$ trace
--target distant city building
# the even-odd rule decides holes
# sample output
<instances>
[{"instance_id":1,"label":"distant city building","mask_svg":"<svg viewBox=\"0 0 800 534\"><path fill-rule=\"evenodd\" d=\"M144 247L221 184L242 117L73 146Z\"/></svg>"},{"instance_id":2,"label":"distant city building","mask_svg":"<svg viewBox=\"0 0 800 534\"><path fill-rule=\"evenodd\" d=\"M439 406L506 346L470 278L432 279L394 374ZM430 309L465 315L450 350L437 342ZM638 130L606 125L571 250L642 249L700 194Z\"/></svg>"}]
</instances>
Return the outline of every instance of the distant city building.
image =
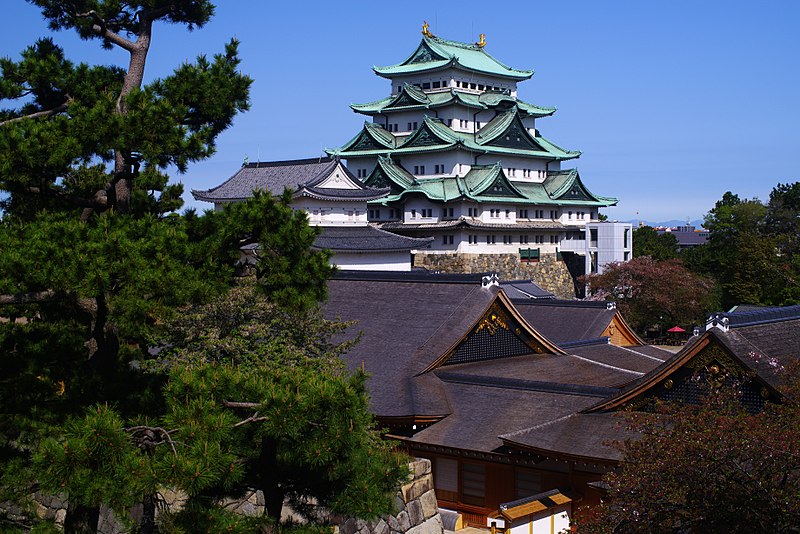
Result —
<instances>
[{"instance_id":1,"label":"distant city building","mask_svg":"<svg viewBox=\"0 0 800 534\"><path fill-rule=\"evenodd\" d=\"M701 228L699 229L692 225L685 225L674 227L656 227L654 228L658 234L670 233L676 238L680 252L706 243L709 237L709 232Z\"/></svg>"}]
</instances>

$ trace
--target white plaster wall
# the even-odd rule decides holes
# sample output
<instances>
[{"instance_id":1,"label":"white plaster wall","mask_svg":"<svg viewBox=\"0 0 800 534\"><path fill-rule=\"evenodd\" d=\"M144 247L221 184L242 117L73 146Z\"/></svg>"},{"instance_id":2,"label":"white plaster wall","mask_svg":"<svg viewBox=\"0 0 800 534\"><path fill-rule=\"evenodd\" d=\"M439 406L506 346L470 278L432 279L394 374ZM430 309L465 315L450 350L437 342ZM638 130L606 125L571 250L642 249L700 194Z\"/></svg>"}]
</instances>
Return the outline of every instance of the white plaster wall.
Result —
<instances>
[{"instance_id":1,"label":"white plaster wall","mask_svg":"<svg viewBox=\"0 0 800 534\"><path fill-rule=\"evenodd\" d=\"M411 155L402 156L399 160L403 167L408 171L414 175L415 166L425 165L425 175L416 174L419 177L431 177L447 175L452 176L458 173L458 163L466 160L461 151L450 151L427 154ZM445 173L435 173L435 165L444 165Z\"/></svg>"},{"instance_id":2,"label":"white plaster wall","mask_svg":"<svg viewBox=\"0 0 800 534\"><path fill-rule=\"evenodd\" d=\"M326 202L304 197L295 201L292 205L293 209L302 209L308 214L309 220L309 224L313 226L365 226L367 223L367 202Z\"/></svg>"},{"instance_id":3,"label":"white plaster wall","mask_svg":"<svg viewBox=\"0 0 800 534\"><path fill-rule=\"evenodd\" d=\"M569 505L562 505L557 507L522 518L511 524L510 528L506 525L506 533L515 534L549 534L569 531L570 521L569 515L570 511ZM496 521L499 528L501 523L508 523L500 519L495 519L489 518L487 521L489 527L492 521Z\"/></svg>"},{"instance_id":4,"label":"white plaster wall","mask_svg":"<svg viewBox=\"0 0 800 534\"><path fill-rule=\"evenodd\" d=\"M400 251L396 252L354 253L337 252L331 258L331 264L335 265L343 270L360 270L395 271L411 271L411 255L409 251Z\"/></svg>"}]
</instances>

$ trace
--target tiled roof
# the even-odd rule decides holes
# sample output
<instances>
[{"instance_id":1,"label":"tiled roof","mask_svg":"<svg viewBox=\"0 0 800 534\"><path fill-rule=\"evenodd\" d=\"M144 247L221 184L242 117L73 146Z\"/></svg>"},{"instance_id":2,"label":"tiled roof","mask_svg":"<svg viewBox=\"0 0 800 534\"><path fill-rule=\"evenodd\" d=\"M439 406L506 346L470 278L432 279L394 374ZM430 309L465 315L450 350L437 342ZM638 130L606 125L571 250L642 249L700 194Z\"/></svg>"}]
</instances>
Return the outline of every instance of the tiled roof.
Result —
<instances>
[{"instance_id":1,"label":"tiled roof","mask_svg":"<svg viewBox=\"0 0 800 534\"><path fill-rule=\"evenodd\" d=\"M399 111L433 109L458 104L477 109L491 109L501 104L515 106L525 116L531 116L536 118L550 116L557 110L551 107L544 107L524 102L502 92L489 91L479 94L469 93L453 88L443 91L432 92L426 93L412 85L404 84L400 91L395 95L375 101L363 104L352 104L351 108L355 111L366 115L386 114Z\"/></svg>"},{"instance_id":2,"label":"tiled roof","mask_svg":"<svg viewBox=\"0 0 800 534\"><path fill-rule=\"evenodd\" d=\"M314 248L327 249L336 252L373 252L406 251L413 249L428 248L433 238L415 238L403 236L389 232L370 226L332 227L321 227L321 231L314 242Z\"/></svg>"},{"instance_id":3,"label":"tiled roof","mask_svg":"<svg viewBox=\"0 0 800 534\"><path fill-rule=\"evenodd\" d=\"M378 156L377 164L364 183L372 187L388 188L393 192L380 201L385 204L401 200L405 195L420 194L431 200L445 202L462 199L484 202L502 203L512 201L516 204L563 206L578 205L610 206L616 204L617 199L592 194L583 184L577 170L550 171L543 183L514 181L508 179L499 163L472 166L464 176L443 176L431 178L417 178L390 156ZM545 221L521 221L517 224L529 224L531 228L544 228ZM565 228L561 223L550 221L551 228Z\"/></svg>"},{"instance_id":4,"label":"tiled roof","mask_svg":"<svg viewBox=\"0 0 800 534\"><path fill-rule=\"evenodd\" d=\"M395 65L383 67L373 67L374 71L381 76L389 78L399 75L434 71L452 67L464 70L515 80L524 80L530 78L534 71L513 69L500 62L485 51L484 47L477 44L464 43L442 39L434 36L424 35L422 41L415 51L404 61Z\"/></svg>"},{"instance_id":5,"label":"tiled roof","mask_svg":"<svg viewBox=\"0 0 800 534\"><path fill-rule=\"evenodd\" d=\"M253 191L268 191L274 195L280 195L287 189L294 193L300 192L321 198L340 200L347 198L366 200L379 198L386 194L388 190L371 189L364 186L342 165L346 178L358 187L347 189L321 188L317 186L334 171L339 164L338 160L325 157L307 159L267 162L257 162L245 164L232 176L220 185L208 190L192 190L192 195L198 200L212 202L221 202L246 200L252 196Z\"/></svg>"},{"instance_id":6,"label":"tiled roof","mask_svg":"<svg viewBox=\"0 0 800 534\"><path fill-rule=\"evenodd\" d=\"M638 434L626 430L623 417L617 413L586 414L582 413L572 413L563 417L555 418L519 431L507 433L499 437L505 445L526 450L546 456L566 459L600 461L615 463L622 459L621 451L612 443L623 441L627 438L635 438Z\"/></svg>"},{"instance_id":7,"label":"tiled roof","mask_svg":"<svg viewBox=\"0 0 800 534\"><path fill-rule=\"evenodd\" d=\"M350 369L364 368L371 375L368 380L373 414L384 417L399 417L413 415L435 416L449 413L449 407L437 388L438 379L426 378L422 380L413 378L432 364L452 346L475 324L497 295L498 287L484 287L479 283L464 284L459 282L431 283L397 280L397 276L382 279L372 275L362 274L362 279L333 279L328 281L328 299L323 309L326 317L344 320L357 320L358 324L348 330L349 337L363 331L361 341L343 358ZM431 402L430 398L440 398L438 403Z\"/></svg>"},{"instance_id":8,"label":"tiled roof","mask_svg":"<svg viewBox=\"0 0 800 534\"><path fill-rule=\"evenodd\" d=\"M555 299L554 294L545 290L536 284L531 280L512 280L508 281L500 281L501 287L512 300L519 299Z\"/></svg>"},{"instance_id":9,"label":"tiled roof","mask_svg":"<svg viewBox=\"0 0 800 534\"><path fill-rule=\"evenodd\" d=\"M514 304L526 320L535 328L547 337L558 344L580 340L599 338L612 321L617 310L608 310L602 302L599 306L586 304L580 301L562 301L558 300L544 301L525 299L515 299ZM581 302L582 306L577 306L572 302Z\"/></svg>"},{"instance_id":10,"label":"tiled roof","mask_svg":"<svg viewBox=\"0 0 800 534\"><path fill-rule=\"evenodd\" d=\"M345 158L368 157L387 155L418 154L450 150L456 147L474 153L500 154L561 160L575 159L581 155L580 151L573 151L562 148L536 133L535 137L528 134L535 142L527 148L503 146L492 144L482 144L481 134L489 124L477 132L456 132L444 124L440 119L425 117L418 129L401 139L385 130L378 124L367 122L365 128L343 146L337 149L325 149L329 155ZM506 130L499 130L500 126L510 127L511 122L493 126L492 139L501 135ZM376 143L364 143L365 136L376 139ZM379 141L375 138L377 130L383 130ZM418 140L421 135L425 135L425 142L419 144ZM390 146L390 140L388 136L392 136L394 146ZM425 134L420 133L424 130Z\"/></svg>"}]
</instances>

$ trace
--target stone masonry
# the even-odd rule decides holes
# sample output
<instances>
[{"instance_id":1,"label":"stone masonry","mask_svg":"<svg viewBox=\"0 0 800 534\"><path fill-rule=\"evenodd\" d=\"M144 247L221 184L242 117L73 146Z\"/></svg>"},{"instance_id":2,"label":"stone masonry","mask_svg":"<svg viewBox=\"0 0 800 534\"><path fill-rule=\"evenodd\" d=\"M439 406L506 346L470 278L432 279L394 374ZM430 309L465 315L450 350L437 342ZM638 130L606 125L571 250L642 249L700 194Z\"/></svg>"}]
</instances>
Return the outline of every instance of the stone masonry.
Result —
<instances>
[{"instance_id":1,"label":"stone masonry","mask_svg":"<svg viewBox=\"0 0 800 534\"><path fill-rule=\"evenodd\" d=\"M573 279L564 262L557 259L555 254L542 254L540 261L521 261L518 254L476 254L446 253L442 254L416 253L414 257L414 267L421 267L429 270L450 273L472 273L497 272L501 280L531 280L544 289L553 293L557 298L566 299L574 299L576 294Z\"/></svg>"},{"instance_id":2,"label":"stone masonry","mask_svg":"<svg viewBox=\"0 0 800 534\"><path fill-rule=\"evenodd\" d=\"M387 516L371 521L365 521L351 518L343 522L339 527L339 534L443 534L444 529L441 517L439 513L434 489L430 461L426 459L415 459L409 466L410 474L407 482L401 486L395 497L396 507L398 511L395 516Z\"/></svg>"}]
</instances>

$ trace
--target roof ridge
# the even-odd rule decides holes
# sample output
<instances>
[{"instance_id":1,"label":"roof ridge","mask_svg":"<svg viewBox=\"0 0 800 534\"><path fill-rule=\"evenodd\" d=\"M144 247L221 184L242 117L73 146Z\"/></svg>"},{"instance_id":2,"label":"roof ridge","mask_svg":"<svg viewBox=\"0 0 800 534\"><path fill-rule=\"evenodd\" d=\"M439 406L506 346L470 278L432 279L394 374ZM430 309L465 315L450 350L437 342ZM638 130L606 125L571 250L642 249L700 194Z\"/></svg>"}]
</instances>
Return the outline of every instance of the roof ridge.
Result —
<instances>
[{"instance_id":1,"label":"roof ridge","mask_svg":"<svg viewBox=\"0 0 800 534\"><path fill-rule=\"evenodd\" d=\"M291 165L297 165L319 163L334 161L336 158L331 157L326 155L317 157L287 160L262 162L261 161L255 162L249 162L241 166L244 168L260 168L280 166Z\"/></svg>"}]
</instances>

